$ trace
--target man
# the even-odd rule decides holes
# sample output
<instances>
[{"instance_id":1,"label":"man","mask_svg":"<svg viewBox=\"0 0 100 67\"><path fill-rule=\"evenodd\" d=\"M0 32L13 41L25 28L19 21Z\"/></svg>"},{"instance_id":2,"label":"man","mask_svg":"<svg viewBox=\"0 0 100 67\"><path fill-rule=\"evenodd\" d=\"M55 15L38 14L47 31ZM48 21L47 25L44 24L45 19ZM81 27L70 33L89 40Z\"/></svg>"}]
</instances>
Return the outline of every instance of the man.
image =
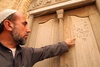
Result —
<instances>
[{"instance_id":1,"label":"man","mask_svg":"<svg viewBox=\"0 0 100 67\"><path fill-rule=\"evenodd\" d=\"M34 48L22 47L19 45L24 45L26 43L26 39L27 39L29 32L30 34L30 29L29 29L27 24L28 24L25 17L22 14L15 10L9 9L5 10L0 13L0 67L31 67L37 62L43 60L47 58L53 57L59 55L68 51L68 47L74 45L75 39L71 39L67 40L64 42L60 42L56 44L47 46L40 48Z\"/></svg>"}]
</instances>

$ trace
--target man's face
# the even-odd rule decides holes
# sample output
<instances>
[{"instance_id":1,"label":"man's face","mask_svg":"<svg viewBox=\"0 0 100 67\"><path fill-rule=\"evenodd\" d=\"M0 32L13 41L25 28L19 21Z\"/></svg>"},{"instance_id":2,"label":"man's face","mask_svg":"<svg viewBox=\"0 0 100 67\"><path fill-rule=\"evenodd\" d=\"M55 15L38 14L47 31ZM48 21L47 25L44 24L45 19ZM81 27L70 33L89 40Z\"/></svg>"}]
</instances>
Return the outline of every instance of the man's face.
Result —
<instances>
[{"instance_id":1,"label":"man's face","mask_svg":"<svg viewBox=\"0 0 100 67\"><path fill-rule=\"evenodd\" d=\"M29 29L27 24L26 19L23 15L19 13L15 13L16 17L16 21L14 23L14 27L12 33L13 38L16 43L22 45L24 45L26 43L26 39L27 39L29 32L30 34L30 29Z\"/></svg>"}]
</instances>

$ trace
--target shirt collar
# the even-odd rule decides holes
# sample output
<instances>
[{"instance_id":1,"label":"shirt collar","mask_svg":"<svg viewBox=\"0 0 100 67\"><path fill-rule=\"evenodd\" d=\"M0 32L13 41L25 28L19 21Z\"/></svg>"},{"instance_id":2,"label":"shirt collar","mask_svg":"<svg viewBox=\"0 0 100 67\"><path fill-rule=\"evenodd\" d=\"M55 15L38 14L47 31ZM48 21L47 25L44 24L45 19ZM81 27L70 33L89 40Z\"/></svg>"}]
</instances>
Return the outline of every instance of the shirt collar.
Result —
<instances>
[{"instance_id":1,"label":"shirt collar","mask_svg":"<svg viewBox=\"0 0 100 67\"><path fill-rule=\"evenodd\" d=\"M9 51L10 49L5 46L0 42L0 49L5 51ZM19 45L18 44L16 49L17 53L23 52L22 51L22 47Z\"/></svg>"}]
</instances>

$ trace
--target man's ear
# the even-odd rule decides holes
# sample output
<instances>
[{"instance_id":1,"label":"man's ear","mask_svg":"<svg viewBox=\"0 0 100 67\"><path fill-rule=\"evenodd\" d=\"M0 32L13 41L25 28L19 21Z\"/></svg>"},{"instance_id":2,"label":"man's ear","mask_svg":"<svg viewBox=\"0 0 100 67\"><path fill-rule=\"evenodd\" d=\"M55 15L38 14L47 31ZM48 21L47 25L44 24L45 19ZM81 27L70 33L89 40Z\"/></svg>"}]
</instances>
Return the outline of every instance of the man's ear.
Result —
<instances>
[{"instance_id":1,"label":"man's ear","mask_svg":"<svg viewBox=\"0 0 100 67\"><path fill-rule=\"evenodd\" d=\"M7 30L12 31L13 29L14 24L10 21L9 20L5 20L4 22L4 26Z\"/></svg>"}]
</instances>

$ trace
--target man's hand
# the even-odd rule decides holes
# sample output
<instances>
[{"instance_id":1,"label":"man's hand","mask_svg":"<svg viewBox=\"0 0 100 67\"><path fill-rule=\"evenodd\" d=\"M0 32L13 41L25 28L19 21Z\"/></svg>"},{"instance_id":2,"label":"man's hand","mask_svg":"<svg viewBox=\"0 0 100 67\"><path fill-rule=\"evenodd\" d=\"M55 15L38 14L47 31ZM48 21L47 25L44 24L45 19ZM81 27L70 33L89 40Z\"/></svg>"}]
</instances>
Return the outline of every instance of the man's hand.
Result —
<instances>
[{"instance_id":1,"label":"man's hand","mask_svg":"<svg viewBox=\"0 0 100 67\"><path fill-rule=\"evenodd\" d=\"M75 38L73 39L66 39L65 41L69 47L75 45Z\"/></svg>"}]
</instances>

